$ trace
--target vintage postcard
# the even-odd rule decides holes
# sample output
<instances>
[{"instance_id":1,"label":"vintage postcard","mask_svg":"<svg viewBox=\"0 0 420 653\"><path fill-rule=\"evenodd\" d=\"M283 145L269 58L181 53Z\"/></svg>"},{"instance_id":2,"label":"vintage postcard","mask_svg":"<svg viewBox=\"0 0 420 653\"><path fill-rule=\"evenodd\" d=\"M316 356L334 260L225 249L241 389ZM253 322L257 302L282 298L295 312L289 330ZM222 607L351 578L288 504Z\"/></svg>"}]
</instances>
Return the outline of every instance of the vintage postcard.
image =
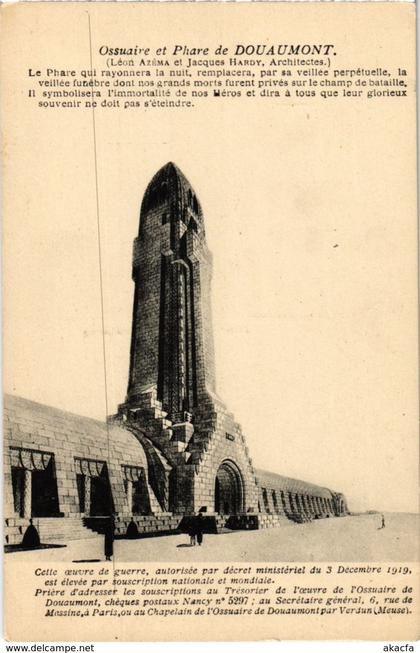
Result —
<instances>
[{"instance_id":1,"label":"vintage postcard","mask_svg":"<svg viewBox=\"0 0 420 653\"><path fill-rule=\"evenodd\" d=\"M418 452L415 7L408 3L59 3L18 3L2 7L1 61L4 241L4 541L6 638L13 640L114 641L297 639L415 639L418 634Z\"/></svg>"}]
</instances>

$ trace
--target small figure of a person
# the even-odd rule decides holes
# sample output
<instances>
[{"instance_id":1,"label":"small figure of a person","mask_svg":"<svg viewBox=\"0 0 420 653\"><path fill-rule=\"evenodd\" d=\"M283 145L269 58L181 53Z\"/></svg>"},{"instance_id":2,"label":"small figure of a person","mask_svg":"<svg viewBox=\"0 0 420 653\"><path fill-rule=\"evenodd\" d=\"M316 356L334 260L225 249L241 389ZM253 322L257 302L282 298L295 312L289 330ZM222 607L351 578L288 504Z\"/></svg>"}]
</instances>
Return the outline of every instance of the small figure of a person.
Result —
<instances>
[{"instance_id":1,"label":"small figure of a person","mask_svg":"<svg viewBox=\"0 0 420 653\"><path fill-rule=\"evenodd\" d=\"M383 513L381 516L381 525L380 529L384 529L385 527L385 518Z\"/></svg>"},{"instance_id":2,"label":"small figure of a person","mask_svg":"<svg viewBox=\"0 0 420 653\"><path fill-rule=\"evenodd\" d=\"M197 542L199 546L201 546L203 542L204 522L203 516L202 513L199 513L195 521L195 526Z\"/></svg>"},{"instance_id":3,"label":"small figure of a person","mask_svg":"<svg viewBox=\"0 0 420 653\"><path fill-rule=\"evenodd\" d=\"M114 515L110 515L106 522L105 526L104 537L104 549L105 557L107 561L111 561L113 554L114 532L115 526Z\"/></svg>"},{"instance_id":4,"label":"small figure of a person","mask_svg":"<svg viewBox=\"0 0 420 653\"><path fill-rule=\"evenodd\" d=\"M136 539L138 536L138 529L136 524L133 519L132 517L128 525L126 533L126 537L129 539Z\"/></svg>"},{"instance_id":5,"label":"small figure of a person","mask_svg":"<svg viewBox=\"0 0 420 653\"><path fill-rule=\"evenodd\" d=\"M196 533L195 520L196 519L192 518L189 523L188 528L188 532L190 539L190 546L195 546L196 544Z\"/></svg>"},{"instance_id":6,"label":"small figure of a person","mask_svg":"<svg viewBox=\"0 0 420 653\"><path fill-rule=\"evenodd\" d=\"M28 521L30 522L24 534L22 542L22 547L30 549L38 548L40 545L40 539L39 534L36 528L33 524L32 518Z\"/></svg>"}]
</instances>

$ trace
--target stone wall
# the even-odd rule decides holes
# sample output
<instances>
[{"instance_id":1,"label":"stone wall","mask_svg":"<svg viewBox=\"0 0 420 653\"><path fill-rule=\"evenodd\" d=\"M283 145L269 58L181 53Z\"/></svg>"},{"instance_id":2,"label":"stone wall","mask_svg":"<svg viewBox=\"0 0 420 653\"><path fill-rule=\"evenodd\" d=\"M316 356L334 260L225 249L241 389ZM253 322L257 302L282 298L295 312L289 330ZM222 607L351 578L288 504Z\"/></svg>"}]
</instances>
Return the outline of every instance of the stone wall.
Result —
<instances>
[{"instance_id":1,"label":"stone wall","mask_svg":"<svg viewBox=\"0 0 420 653\"><path fill-rule=\"evenodd\" d=\"M104 472L108 475L113 507L117 514L129 519L132 511L129 504L127 474L136 477L144 473L144 486L147 503L150 507L150 513L162 514L163 497L157 497L151 486L149 461L150 455L131 432L118 426L79 416L7 394L4 399L4 515L6 519L30 518L31 512L17 514L13 495L12 478L12 466L18 467L30 480L30 475L41 469L43 461L47 461L51 467L56 486L57 500L55 515L67 518L84 516L80 504L80 495L77 484L77 475L83 466L88 474L95 474L106 465ZM162 461L155 471L162 486L162 475L169 475L170 466ZM26 483L26 493L31 490Z\"/></svg>"},{"instance_id":2,"label":"stone wall","mask_svg":"<svg viewBox=\"0 0 420 653\"><path fill-rule=\"evenodd\" d=\"M268 514L281 514L297 521L315 518L321 518L333 516L342 516L348 513L347 505L343 495L323 487L261 470L256 470L259 488L259 502L261 511Z\"/></svg>"},{"instance_id":3,"label":"stone wall","mask_svg":"<svg viewBox=\"0 0 420 653\"><path fill-rule=\"evenodd\" d=\"M210 514L216 511L216 477L221 467L228 469L238 481L239 493L237 512L258 515L258 528L281 526L283 520L305 521L309 519L344 515L348 513L344 495L322 487L263 471L254 471L241 429L222 402L214 396L197 416L196 423L179 425L175 441L171 422L163 417L159 402L148 394L144 399L152 413L147 421L143 413L124 420L120 414L108 424L76 415L13 396L6 396L4 402L4 513L6 520L5 536L8 543L19 543L30 516L16 513L12 485L12 465L18 465L29 475L47 462L53 465L57 496L56 516L72 521L72 527L60 526L62 538L82 537L83 533L74 520L90 514L81 510L76 475L84 465L106 465L116 518L116 533L123 535L133 516L127 486L127 469L131 475L141 470L145 477L149 516L133 515L139 532L166 532L177 527L182 515L203 510ZM41 528L51 529L51 536L56 537L60 534L50 518Z\"/></svg>"},{"instance_id":4,"label":"stone wall","mask_svg":"<svg viewBox=\"0 0 420 653\"><path fill-rule=\"evenodd\" d=\"M194 465L194 511L206 506L209 512L215 511L215 482L218 471L223 463L232 468L233 474L237 476L241 490L241 512L258 512L258 489L257 480L247 446L240 426L234 419L233 414L228 411L220 399L213 397L213 401L197 414L194 439L190 444L191 458L190 463Z\"/></svg>"}]
</instances>

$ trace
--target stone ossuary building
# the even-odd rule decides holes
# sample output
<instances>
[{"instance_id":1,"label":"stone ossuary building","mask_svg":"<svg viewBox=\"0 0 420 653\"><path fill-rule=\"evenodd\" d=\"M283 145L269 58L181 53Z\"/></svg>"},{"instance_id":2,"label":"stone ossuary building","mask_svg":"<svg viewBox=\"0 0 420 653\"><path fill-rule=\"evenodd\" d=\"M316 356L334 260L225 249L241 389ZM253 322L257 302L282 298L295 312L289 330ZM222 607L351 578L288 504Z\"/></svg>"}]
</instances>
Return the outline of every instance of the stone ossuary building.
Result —
<instances>
[{"instance_id":1,"label":"stone ossuary building","mask_svg":"<svg viewBox=\"0 0 420 653\"><path fill-rule=\"evenodd\" d=\"M134 521L140 534L177 529L184 515L202 511L215 528L222 526L258 528L279 525L287 519L295 521L345 515L347 510L344 495L325 488L254 469L241 427L216 393L210 293L212 258L206 243L203 213L195 192L180 170L171 162L157 172L146 189L141 208L139 233L134 242L132 274L135 286L128 389L125 401L106 423L68 413L13 396L5 396L4 419L5 536L7 544L19 544L30 518L34 518L43 541L88 537L98 517L115 514L117 534L124 535L130 522Z\"/></svg>"}]
</instances>

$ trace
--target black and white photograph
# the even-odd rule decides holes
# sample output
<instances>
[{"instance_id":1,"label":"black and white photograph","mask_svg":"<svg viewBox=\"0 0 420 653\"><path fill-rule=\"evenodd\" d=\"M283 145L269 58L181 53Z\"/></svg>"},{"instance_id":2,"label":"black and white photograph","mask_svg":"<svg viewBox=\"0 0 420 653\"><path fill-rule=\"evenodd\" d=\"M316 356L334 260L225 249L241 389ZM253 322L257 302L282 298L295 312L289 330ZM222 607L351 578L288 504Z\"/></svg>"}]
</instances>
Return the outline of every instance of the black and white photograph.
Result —
<instances>
[{"instance_id":1,"label":"black and white photograph","mask_svg":"<svg viewBox=\"0 0 420 653\"><path fill-rule=\"evenodd\" d=\"M109 636L116 616L121 639L135 640L134 622L123 624L123 617L156 617L144 639L158 638L158 619L168 619L164 638L186 636L169 618L193 616L196 603L208 620L237 617L228 638L276 637L282 616L291 640L299 628L293 617L314 617L304 636L336 637L367 632L370 616L383 615L392 634L415 616L402 592L411 593L418 556L419 513L417 491L418 430L416 247L414 33L408 3L392 3L380 9L364 2L376 27L373 31L354 3L295 4L148 3L63 3L16 7L5 16L4 113L4 552L6 587L12 606L23 583L42 626L69 638L72 620L98 637ZM147 584L195 573L221 586L212 592L197 581L197 598L142 600ZM134 582L132 613L93 595L102 582L111 594ZM92 574L89 599L79 599L67 579ZM369 602L372 581L382 596ZM267 628L253 625L266 610ZM144 573L150 580L123 580ZM26 637L29 625L13 627ZM356 15L350 38L345 28ZM326 632L318 624L330 616ZM379 619L368 637L377 636ZM387 594L400 596L395 606Z\"/></svg>"}]
</instances>

